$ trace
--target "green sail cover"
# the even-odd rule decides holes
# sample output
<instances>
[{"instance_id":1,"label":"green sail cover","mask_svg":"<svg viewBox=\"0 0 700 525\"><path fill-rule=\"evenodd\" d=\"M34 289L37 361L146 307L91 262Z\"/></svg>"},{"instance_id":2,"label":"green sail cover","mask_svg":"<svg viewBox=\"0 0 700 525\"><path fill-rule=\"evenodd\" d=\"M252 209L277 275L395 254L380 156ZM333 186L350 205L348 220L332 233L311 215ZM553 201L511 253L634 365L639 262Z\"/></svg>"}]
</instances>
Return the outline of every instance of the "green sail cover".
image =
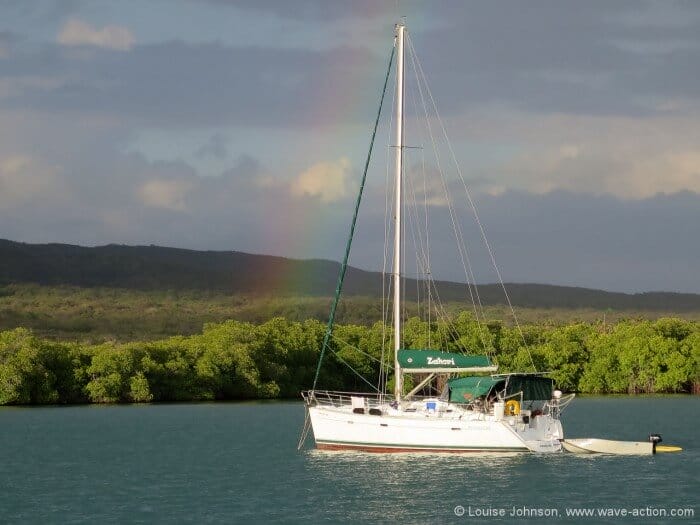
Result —
<instances>
[{"instance_id":1,"label":"green sail cover","mask_svg":"<svg viewBox=\"0 0 700 525\"><path fill-rule=\"evenodd\" d=\"M454 353L442 352L434 350L402 349L398 351L398 359L400 367L408 371L417 369L424 370L436 370L470 368L484 368L493 366L486 355L467 355Z\"/></svg>"},{"instance_id":2,"label":"green sail cover","mask_svg":"<svg viewBox=\"0 0 700 525\"><path fill-rule=\"evenodd\" d=\"M504 378L495 378L491 376L469 376L471 377L456 378L448 381L450 402L457 403L466 403L474 401L476 398L487 395L495 385L506 383Z\"/></svg>"}]
</instances>

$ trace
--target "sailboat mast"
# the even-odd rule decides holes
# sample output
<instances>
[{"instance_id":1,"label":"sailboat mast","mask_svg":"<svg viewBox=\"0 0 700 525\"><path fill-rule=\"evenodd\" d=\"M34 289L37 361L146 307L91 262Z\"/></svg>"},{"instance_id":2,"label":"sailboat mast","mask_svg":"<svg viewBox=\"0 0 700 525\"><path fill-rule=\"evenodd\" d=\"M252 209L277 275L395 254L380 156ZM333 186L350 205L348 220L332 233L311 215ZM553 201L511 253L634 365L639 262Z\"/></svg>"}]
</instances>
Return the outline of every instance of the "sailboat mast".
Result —
<instances>
[{"instance_id":1,"label":"sailboat mast","mask_svg":"<svg viewBox=\"0 0 700 525\"><path fill-rule=\"evenodd\" d=\"M402 21L396 27L396 40L397 62L396 76L397 80L396 107L395 152L395 165L394 242L393 287L394 291L393 308L394 342L395 398L398 402L401 398L403 378L398 358L398 352L401 346L401 241L402 237L401 218L402 207L401 202L403 158L403 113L404 103L403 99L404 93L404 25Z\"/></svg>"}]
</instances>

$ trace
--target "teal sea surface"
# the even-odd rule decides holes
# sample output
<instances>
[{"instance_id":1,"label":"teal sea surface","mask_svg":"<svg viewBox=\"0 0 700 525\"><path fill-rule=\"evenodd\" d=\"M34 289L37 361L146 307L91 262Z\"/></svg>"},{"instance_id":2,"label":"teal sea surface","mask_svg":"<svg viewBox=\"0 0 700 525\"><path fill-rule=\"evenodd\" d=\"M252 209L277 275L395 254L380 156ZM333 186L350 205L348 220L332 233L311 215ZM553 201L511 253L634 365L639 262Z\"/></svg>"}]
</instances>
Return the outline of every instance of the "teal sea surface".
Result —
<instances>
[{"instance_id":1,"label":"teal sea surface","mask_svg":"<svg viewBox=\"0 0 700 525\"><path fill-rule=\"evenodd\" d=\"M661 397L578 398L562 415L567 437L596 437L627 440L645 440L650 432L662 434L665 443L683 446L683 453L638 457L516 454L512 455L376 454L314 451L311 435L303 452L295 450L304 418L304 405L293 402L274 402L0 408L0 523L473 523L700 523L700 397ZM592 509L594 516L568 516L572 509Z\"/></svg>"}]
</instances>

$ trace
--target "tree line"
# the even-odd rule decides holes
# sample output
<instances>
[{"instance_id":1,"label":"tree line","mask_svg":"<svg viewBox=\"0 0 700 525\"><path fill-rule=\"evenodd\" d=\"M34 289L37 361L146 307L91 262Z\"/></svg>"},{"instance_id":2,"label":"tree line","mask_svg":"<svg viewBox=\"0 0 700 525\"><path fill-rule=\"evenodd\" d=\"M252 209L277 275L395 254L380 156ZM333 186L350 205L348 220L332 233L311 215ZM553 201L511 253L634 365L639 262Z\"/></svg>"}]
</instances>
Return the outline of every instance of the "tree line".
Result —
<instances>
[{"instance_id":1,"label":"tree line","mask_svg":"<svg viewBox=\"0 0 700 525\"><path fill-rule=\"evenodd\" d=\"M293 321L276 318L260 324L235 321L207 324L201 333L152 341L117 343L60 342L39 337L27 328L0 331L0 404L106 403L129 402L295 398L313 382L325 328L319 320ZM428 323L412 317L404 325L404 346L414 348L441 348L448 351L488 352L500 366L499 372L532 370L551 371L558 387L564 391L601 394L624 393L700 393L700 323L678 319L629 320L606 326L596 323L578 323L561 326L529 325L519 329L498 323L478 324L470 314L462 313L447 322ZM319 388L350 390L368 388L358 374L377 384L381 359L392 364L390 329L377 322L373 326L338 325L320 373Z\"/></svg>"}]
</instances>

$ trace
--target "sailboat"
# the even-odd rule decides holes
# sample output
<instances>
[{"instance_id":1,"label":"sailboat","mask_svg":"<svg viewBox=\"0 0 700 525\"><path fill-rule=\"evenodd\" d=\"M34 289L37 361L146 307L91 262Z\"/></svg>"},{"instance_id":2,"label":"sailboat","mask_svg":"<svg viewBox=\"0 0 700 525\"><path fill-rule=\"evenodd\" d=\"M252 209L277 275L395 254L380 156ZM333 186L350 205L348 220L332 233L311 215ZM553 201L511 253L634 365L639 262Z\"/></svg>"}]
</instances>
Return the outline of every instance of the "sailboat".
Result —
<instances>
[{"instance_id":1,"label":"sailboat","mask_svg":"<svg viewBox=\"0 0 700 525\"><path fill-rule=\"evenodd\" d=\"M393 358L394 380L393 395L383 391L372 393L334 392L315 388L322 362L332 336L335 311L341 291L369 160L368 156L354 217L324 340L313 389L301 393L308 410L304 436L311 428L317 449L379 452L521 452L552 453L561 451L564 434L560 418L561 411L573 398L573 393L566 396L554 388L553 380L545 374L531 373L496 374L498 368L489 356L442 351L434 348L422 349L402 348L402 250L404 241L402 223L402 183L404 156L404 76L406 25L403 21L395 26L394 44L384 85L383 101L393 57L396 56L396 76L394 145L393 264L391 275L393 294ZM445 378L442 391L435 395L417 395L439 377ZM404 377L409 374L419 379L410 392L404 392Z\"/></svg>"}]
</instances>

